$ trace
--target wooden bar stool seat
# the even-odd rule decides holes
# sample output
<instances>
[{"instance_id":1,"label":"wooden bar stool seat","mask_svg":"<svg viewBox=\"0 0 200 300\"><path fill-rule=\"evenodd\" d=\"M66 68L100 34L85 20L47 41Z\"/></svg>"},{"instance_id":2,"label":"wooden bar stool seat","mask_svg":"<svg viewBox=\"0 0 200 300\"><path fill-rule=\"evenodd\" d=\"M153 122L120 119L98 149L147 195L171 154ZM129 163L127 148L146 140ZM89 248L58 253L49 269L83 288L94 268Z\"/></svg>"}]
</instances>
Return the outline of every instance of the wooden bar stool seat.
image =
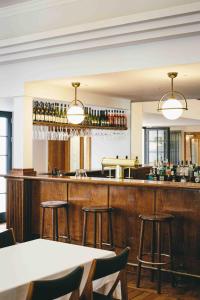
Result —
<instances>
[{"instance_id":1,"label":"wooden bar stool seat","mask_svg":"<svg viewBox=\"0 0 200 300\"><path fill-rule=\"evenodd\" d=\"M69 226L69 213L68 215L69 204L65 201L44 201L46 202L41 202L40 206L42 210L42 214L41 221L42 219L41 226L41 230L40 237L43 238L49 238L48 236L44 236L45 218L45 210L47 209L51 209L52 211L52 239L56 241L58 241L59 238L65 239L69 241L71 241ZM64 235L60 236L58 233L58 209L62 209L60 208L64 208L66 213L67 234L68 235Z\"/></svg>"},{"instance_id":2,"label":"wooden bar stool seat","mask_svg":"<svg viewBox=\"0 0 200 300\"><path fill-rule=\"evenodd\" d=\"M137 275L136 285L139 289L140 283L141 269L145 264L157 269L157 292L160 293L161 291L161 267L169 263L172 271L173 269L173 262L172 239L172 229L171 225L174 218L174 216L169 214L165 214L157 213L159 214L145 215L140 215L139 217L141 220L140 238L139 245L139 253L137 257L138 262ZM146 223L152 223L151 248L151 253L144 253L143 250L144 246L145 230L145 225L149 225ZM162 225L167 225L168 233L168 244L169 252L167 253L162 252L162 233L163 235L162 229ZM154 270L152 270L151 276L152 282L154 279ZM144 259L145 256L150 257L150 259ZM174 280L172 274L172 285Z\"/></svg>"},{"instance_id":3,"label":"wooden bar stool seat","mask_svg":"<svg viewBox=\"0 0 200 300\"><path fill-rule=\"evenodd\" d=\"M112 218L113 207L99 206L92 206L90 207L83 207L82 210L84 215L83 232L82 245L86 245L87 235L88 214L93 214L94 220L94 225L93 246L95 249L97 246L98 243L100 249L103 245L104 244L108 245L112 250L114 246L113 243L113 237ZM102 236L102 220L103 214L107 214L108 219L109 233L109 239L108 243L103 243ZM97 233L99 237L97 242ZM97 218L98 220L98 228L97 225Z\"/></svg>"},{"instance_id":4,"label":"wooden bar stool seat","mask_svg":"<svg viewBox=\"0 0 200 300\"><path fill-rule=\"evenodd\" d=\"M46 208L60 208L65 207L67 206L68 208L68 203L64 201L44 201L46 202L42 202L40 205L41 207Z\"/></svg>"}]
</instances>

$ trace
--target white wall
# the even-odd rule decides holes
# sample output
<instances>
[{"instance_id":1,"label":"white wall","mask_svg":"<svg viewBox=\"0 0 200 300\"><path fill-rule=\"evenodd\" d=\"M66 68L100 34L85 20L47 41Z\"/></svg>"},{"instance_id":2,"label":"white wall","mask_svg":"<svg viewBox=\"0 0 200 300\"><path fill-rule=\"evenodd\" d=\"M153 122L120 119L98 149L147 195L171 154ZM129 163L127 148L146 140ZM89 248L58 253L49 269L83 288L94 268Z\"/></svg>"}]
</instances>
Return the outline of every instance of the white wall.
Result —
<instances>
[{"instance_id":1,"label":"white wall","mask_svg":"<svg viewBox=\"0 0 200 300\"><path fill-rule=\"evenodd\" d=\"M48 141L44 140L33 140L33 168L39 173L47 173L48 171Z\"/></svg>"}]
</instances>

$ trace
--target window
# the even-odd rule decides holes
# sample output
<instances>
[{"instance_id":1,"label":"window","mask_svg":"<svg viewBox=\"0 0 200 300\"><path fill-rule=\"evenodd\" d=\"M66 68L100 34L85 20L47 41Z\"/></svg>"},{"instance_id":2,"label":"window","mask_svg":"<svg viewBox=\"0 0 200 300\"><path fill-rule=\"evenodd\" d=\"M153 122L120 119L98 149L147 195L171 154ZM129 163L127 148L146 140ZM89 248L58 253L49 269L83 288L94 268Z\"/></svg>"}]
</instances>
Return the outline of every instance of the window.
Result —
<instances>
[{"instance_id":1,"label":"window","mask_svg":"<svg viewBox=\"0 0 200 300\"><path fill-rule=\"evenodd\" d=\"M148 164L153 165L155 161L164 160L162 161L166 160L170 161L170 150L169 152L170 146L170 132L169 128L144 128L144 146L145 164Z\"/></svg>"},{"instance_id":2,"label":"window","mask_svg":"<svg viewBox=\"0 0 200 300\"><path fill-rule=\"evenodd\" d=\"M181 157L182 153L181 154L182 144L182 140L181 131L170 131L170 155L171 163L175 164L176 165L181 161Z\"/></svg>"},{"instance_id":3,"label":"window","mask_svg":"<svg viewBox=\"0 0 200 300\"><path fill-rule=\"evenodd\" d=\"M11 123L12 113L8 112L0 112L0 174L5 174L11 170L12 166L12 145L11 141L12 131L12 127ZM4 222L5 220L6 204L6 181L4 178L0 177L0 222Z\"/></svg>"}]
</instances>

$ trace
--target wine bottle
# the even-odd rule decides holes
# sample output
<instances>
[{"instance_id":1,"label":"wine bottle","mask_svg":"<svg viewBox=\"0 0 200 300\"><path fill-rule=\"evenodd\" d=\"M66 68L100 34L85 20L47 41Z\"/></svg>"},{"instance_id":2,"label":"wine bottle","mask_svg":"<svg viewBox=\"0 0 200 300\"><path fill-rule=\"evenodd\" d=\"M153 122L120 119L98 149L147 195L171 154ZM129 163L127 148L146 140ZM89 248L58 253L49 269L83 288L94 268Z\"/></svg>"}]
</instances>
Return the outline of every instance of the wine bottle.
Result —
<instances>
[{"instance_id":1,"label":"wine bottle","mask_svg":"<svg viewBox=\"0 0 200 300\"><path fill-rule=\"evenodd\" d=\"M66 124L68 123L67 116L67 107L65 103L63 113L63 123Z\"/></svg>"},{"instance_id":2,"label":"wine bottle","mask_svg":"<svg viewBox=\"0 0 200 300\"><path fill-rule=\"evenodd\" d=\"M42 102L40 102L40 121L43 122L45 121L45 117L44 108L44 103Z\"/></svg>"},{"instance_id":3,"label":"wine bottle","mask_svg":"<svg viewBox=\"0 0 200 300\"><path fill-rule=\"evenodd\" d=\"M33 111L32 118L33 116L33 121L36 121L36 117L37 107L37 101L34 101L33 104Z\"/></svg>"}]
</instances>

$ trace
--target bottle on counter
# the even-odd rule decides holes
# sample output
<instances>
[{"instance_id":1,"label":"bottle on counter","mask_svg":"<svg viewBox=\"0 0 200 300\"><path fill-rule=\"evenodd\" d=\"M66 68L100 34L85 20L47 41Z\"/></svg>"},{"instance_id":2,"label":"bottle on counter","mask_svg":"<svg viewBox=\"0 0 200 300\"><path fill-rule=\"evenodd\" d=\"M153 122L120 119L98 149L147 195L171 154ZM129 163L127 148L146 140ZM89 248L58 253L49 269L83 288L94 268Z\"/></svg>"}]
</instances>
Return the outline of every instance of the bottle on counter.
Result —
<instances>
[{"instance_id":1,"label":"bottle on counter","mask_svg":"<svg viewBox=\"0 0 200 300\"><path fill-rule=\"evenodd\" d=\"M140 163L139 162L138 156L136 156L134 163L135 168L138 168Z\"/></svg>"},{"instance_id":2,"label":"bottle on counter","mask_svg":"<svg viewBox=\"0 0 200 300\"><path fill-rule=\"evenodd\" d=\"M153 169L150 169L150 172L148 176L148 180L149 180L153 181L154 179Z\"/></svg>"}]
</instances>

